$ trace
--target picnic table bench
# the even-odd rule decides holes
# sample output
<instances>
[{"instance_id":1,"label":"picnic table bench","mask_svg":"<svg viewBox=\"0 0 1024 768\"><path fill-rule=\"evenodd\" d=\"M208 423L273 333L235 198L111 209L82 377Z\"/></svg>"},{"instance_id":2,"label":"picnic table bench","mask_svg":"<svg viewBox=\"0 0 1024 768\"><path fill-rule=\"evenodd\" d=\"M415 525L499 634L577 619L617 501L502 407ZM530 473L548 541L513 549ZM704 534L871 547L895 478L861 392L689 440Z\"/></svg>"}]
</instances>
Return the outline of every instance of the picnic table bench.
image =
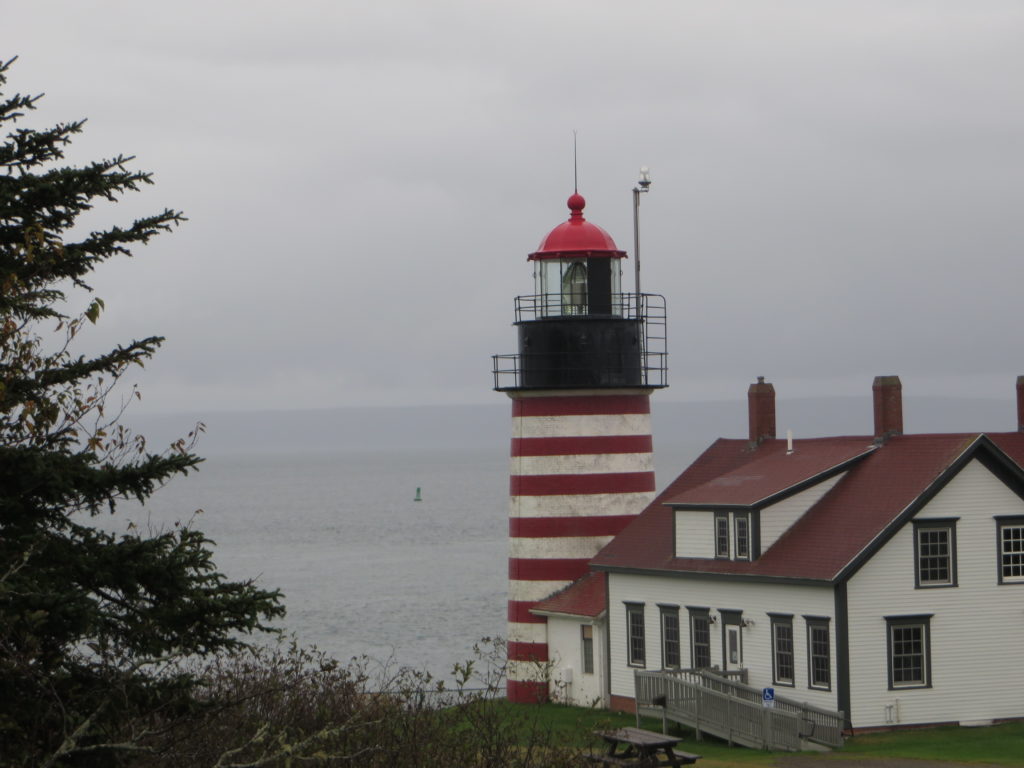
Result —
<instances>
[{"instance_id":1,"label":"picnic table bench","mask_svg":"<svg viewBox=\"0 0 1024 768\"><path fill-rule=\"evenodd\" d=\"M606 742L608 748L606 754L596 754L588 757L589 761L602 765L639 768L654 768L658 766L671 766L676 767L695 763L702 756L675 749L681 739L664 734L633 727L626 727L615 730L594 732Z\"/></svg>"}]
</instances>

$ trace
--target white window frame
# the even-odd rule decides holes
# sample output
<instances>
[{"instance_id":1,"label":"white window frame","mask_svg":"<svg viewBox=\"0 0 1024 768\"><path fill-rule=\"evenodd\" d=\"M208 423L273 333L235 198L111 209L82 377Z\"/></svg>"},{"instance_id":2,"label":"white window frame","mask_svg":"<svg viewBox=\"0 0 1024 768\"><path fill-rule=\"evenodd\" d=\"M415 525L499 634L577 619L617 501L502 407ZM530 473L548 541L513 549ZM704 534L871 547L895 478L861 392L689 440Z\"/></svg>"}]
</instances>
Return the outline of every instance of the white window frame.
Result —
<instances>
[{"instance_id":1,"label":"white window frame","mask_svg":"<svg viewBox=\"0 0 1024 768\"><path fill-rule=\"evenodd\" d=\"M804 616L806 624L808 678L808 688L819 690L831 690L831 642L830 617ZM824 632L824 654L818 653L815 638L817 632ZM825 678L816 676L816 670L821 666L815 662L824 661Z\"/></svg>"},{"instance_id":2,"label":"white window frame","mask_svg":"<svg viewBox=\"0 0 1024 768\"><path fill-rule=\"evenodd\" d=\"M996 518L997 526L997 553L998 557L997 570L999 584L1013 584L1024 583L1024 516Z\"/></svg>"},{"instance_id":3,"label":"white window frame","mask_svg":"<svg viewBox=\"0 0 1024 768\"><path fill-rule=\"evenodd\" d=\"M751 559L751 533L750 516L746 513L736 513L733 515L734 543L735 559L747 561Z\"/></svg>"},{"instance_id":4,"label":"white window frame","mask_svg":"<svg viewBox=\"0 0 1024 768\"><path fill-rule=\"evenodd\" d=\"M915 588L957 587L957 577L956 519L926 519L914 521L914 568ZM934 551L941 546L940 542L932 540L935 533L945 533L946 579L924 578L926 574L942 566L935 563L944 556Z\"/></svg>"},{"instance_id":5,"label":"white window frame","mask_svg":"<svg viewBox=\"0 0 1024 768\"><path fill-rule=\"evenodd\" d=\"M910 616L886 616L888 669L889 690L899 690L932 687L930 636L930 624L931 614ZM920 678L897 680L897 667L899 658L910 658L919 657L918 664L920 671ZM920 643L920 650L916 652L909 651L900 644L914 641L900 634L908 630L919 632L916 642Z\"/></svg>"},{"instance_id":6,"label":"white window frame","mask_svg":"<svg viewBox=\"0 0 1024 768\"><path fill-rule=\"evenodd\" d=\"M795 687L795 672L796 668L795 655L795 641L793 629L793 615L775 615L769 614L771 622L772 666L773 684L782 686ZM783 638L788 644L788 649L780 647L780 640L778 632L779 628L785 628L788 633L788 638ZM783 666L781 656L787 656L790 674L787 678L781 674L780 670Z\"/></svg>"},{"instance_id":7,"label":"white window frame","mask_svg":"<svg viewBox=\"0 0 1024 768\"><path fill-rule=\"evenodd\" d=\"M660 609L662 656L662 667L666 669L679 669L681 665L681 641L679 619L679 606L661 605ZM670 646L674 646L674 662L668 659ZM674 631L674 638L669 636Z\"/></svg>"},{"instance_id":8,"label":"white window frame","mask_svg":"<svg viewBox=\"0 0 1024 768\"><path fill-rule=\"evenodd\" d=\"M690 630L691 667L699 669L710 667L712 663L711 645L711 623L710 608L700 608L688 607ZM706 650L707 665L698 663L704 659L698 659L698 648ZM699 630L706 635L706 641L698 642L697 634Z\"/></svg>"},{"instance_id":9,"label":"white window frame","mask_svg":"<svg viewBox=\"0 0 1024 768\"><path fill-rule=\"evenodd\" d=\"M627 644L626 653L628 666L638 668L646 668L646 646L644 608L644 603L625 603L626 617Z\"/></svg>"},{"instance_id":10,"label":"white window frame","mask_svg":"<svg viewBox=\"0 0 1024 768\"><path fill-rule=\"evenodd\" d=\"M728 512L714 512L714 551L716 559L731 559L731 531L730 516ZM724 522L724 532L721 530Z\"/></svg>"}]
</instances>

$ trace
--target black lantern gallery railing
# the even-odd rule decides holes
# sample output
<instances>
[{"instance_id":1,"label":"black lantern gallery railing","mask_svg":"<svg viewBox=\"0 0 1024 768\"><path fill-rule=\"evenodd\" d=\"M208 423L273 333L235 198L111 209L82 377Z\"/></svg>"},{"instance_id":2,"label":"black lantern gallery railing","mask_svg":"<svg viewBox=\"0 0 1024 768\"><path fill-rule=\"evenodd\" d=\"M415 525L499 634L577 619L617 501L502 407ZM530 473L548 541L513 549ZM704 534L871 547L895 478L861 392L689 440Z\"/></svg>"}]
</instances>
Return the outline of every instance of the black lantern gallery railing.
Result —
<instances>
[{"instance_id":1,"label":"black lantern gallery railing","mask_svg":"<svg viewBox=\"0 0 1024 768\"><path fill-rule=\"evenodd\" d=\"M567 313L559 295L522 296L515 299L516 324L519 334L519 354L493 355L494 389L499 390L639 386L657 388L667 387L666 307L664 297L656 294L615 294L612 298L612 314L581 313L575 303Z\"/></svg>"}]
</instances>

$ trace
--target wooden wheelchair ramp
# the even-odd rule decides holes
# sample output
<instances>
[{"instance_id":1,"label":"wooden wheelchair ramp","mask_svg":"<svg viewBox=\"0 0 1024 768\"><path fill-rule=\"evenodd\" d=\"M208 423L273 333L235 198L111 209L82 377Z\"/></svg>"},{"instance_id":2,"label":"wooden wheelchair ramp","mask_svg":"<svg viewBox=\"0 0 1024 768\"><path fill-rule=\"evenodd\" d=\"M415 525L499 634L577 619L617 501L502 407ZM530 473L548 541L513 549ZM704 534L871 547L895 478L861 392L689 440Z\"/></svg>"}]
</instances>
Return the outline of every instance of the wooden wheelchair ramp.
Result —
<instances>
[{"instance_id":1,"label":"wooden wheelchair ramp","mask_svg":"<svg viewBox=\"0 0 1024 768\"><path fill-rule=\"evenodd\" d=\"M814 744L835 748L843 745L844 712L821 709L789 698L776 696L772 707L764 706L761 690L705 670L653 671L635 670L635 694L638 714L664 718L693 728L700 734L708 733L733 743L757 749L798 751Z\"/></svg>"}]
</instances>

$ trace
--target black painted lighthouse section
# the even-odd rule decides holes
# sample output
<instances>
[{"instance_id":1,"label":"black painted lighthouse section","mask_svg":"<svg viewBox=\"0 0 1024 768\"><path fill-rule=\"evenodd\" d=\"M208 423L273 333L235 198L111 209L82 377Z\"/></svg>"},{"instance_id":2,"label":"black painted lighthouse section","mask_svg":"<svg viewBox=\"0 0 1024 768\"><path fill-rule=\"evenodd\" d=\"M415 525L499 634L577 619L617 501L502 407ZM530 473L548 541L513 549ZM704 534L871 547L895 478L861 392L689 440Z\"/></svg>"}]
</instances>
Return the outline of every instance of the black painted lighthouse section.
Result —
<instances>
[{"instance_id":1,"label":"black painted lighthouse section","mask_svg":"<svg viewBox=\"0 0 1024 768\"><path fill-rule=\"evenodd\" d=\"M642 385L642 329L640 320L615 317L583 316L549 318L517 322L522 388L598 388Z\"/></svg>"},{"instance_id":2,"label":"black painted lighthouse section","mask_svg":"<svg viewBox=\"0 0 1024 768\"><path fill-rule=\"evenodd\" d=\"M612 315L611 269L618 269L618 260L607 258L589 258L587 263L588 299L589 303L588 314L595 315Z\"/></svg>"}]
</instances>

